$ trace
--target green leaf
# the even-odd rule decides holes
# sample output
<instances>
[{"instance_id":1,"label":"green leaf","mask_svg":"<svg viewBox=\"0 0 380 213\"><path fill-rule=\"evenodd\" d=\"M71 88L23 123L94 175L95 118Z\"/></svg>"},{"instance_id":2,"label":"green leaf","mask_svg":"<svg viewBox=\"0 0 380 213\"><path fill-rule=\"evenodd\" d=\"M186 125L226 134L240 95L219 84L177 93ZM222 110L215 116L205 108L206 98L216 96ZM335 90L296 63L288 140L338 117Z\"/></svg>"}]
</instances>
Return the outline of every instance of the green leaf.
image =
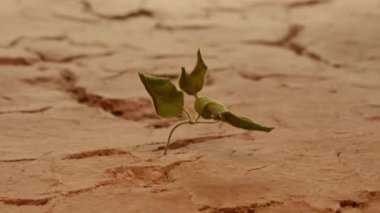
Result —
<instances>
[{"instance_id":1,"label":"green leaf","mask_svg":"<svg viewBox=\"0 0 380 213\"><path fill-rule=\"evenodd\" d=\"M274 128L266 127L256 123L249 119L244 117L237 116L227 110L225 106L207 97L200 97L195 101L194 106L195 111L200 114L202 118L207 119L221 120L230 124L233 126L244 129L251 130L270 132Z\"/></svg>"},{"instance_id":2,"label":"green leaf","mask_svg":"<svg viewBox=\"0 0 380 213\"><path fill-rule=\"evenodd\" d=\"M233 126L240 128L249 130L253 130L260 131L269 132L275 128L270 127L266 127L256 123L249 119L244 117L237 116L232 113L228 111L221 114L221 120L230 124Z\"/></svg>"},{"instance_id":3,"label":"green leaf","mask_svg":"<svg viewBox=\"0 0 380 213\"><path fill-rule=\"evenodd\" d=\"M160 116L165 118L169 118L177 115L183 112L184 98L183 92L178 90L172 83L169 79L158 77L150 76L139 73L139 76L145 88L149 94L152 98L156 112Z\"/></svg>"},{"instance_id":4,"label":"green leaf","mask_svg":"<svg viewBox=\"0 0 380 213\"><path fill-rule=\"evenodd\" d=\"M194 108L196 112L200 115L201 115L202 118L206 119L210 119L212 118L210 114L209 114L205 111L204 110L207 104L211 102L212 102L212 100L206 97L201 97L197 99L196 100L194 103Z\"/></svg>"},{"instance_id":5,"label":"green leaf","mask_svg":"<svg viewBox=\"0 0 380 213\"><path fill-rule=\"evenodd\" d=\"M197 55L197 62L193 70L190 74L187 73L184 67L181 68L181 75L179 80L179 84L180 88L188 94L191 95L195 95L200 91L202 90L204 83L205 79L205 75L207 71L207 67L204 62L202 58L200 50L198 50Z\"/></svg>"},{"instance_id":6,"label":"green leaf","mask_svg":"<svg viewBox=\"0 0 380 213\"><path fill-rule=\"evenodd\" d=\"M194 106L195 111L199 113L197 114L200 114L202 118L207 119L212 119L219 120L222 113L227 112L227 110L224 105L221 104L207 97L200 97L195 101Z\"/></svg>"}]
</instances>

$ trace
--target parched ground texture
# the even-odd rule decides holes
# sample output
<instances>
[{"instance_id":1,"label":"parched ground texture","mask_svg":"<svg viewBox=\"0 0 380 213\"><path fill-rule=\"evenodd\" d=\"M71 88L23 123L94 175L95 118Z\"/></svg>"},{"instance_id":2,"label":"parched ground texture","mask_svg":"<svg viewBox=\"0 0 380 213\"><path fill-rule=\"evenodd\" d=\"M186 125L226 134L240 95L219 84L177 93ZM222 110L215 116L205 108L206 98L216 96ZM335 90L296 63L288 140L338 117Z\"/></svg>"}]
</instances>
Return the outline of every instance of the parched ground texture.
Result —
<instances>
[{"instance_id":1,"label":"parched ground texture","mask_svg":"<svg viewBox=\"0 0 380 213\"><path fill-rule=\"evenodd\" d=\"M0 212L43 212L47 213L72 212L289 212L380 212L380 0L374 0L197 0L193 1L157 0L128 1L124 0L0 0ZM272 133L249 132L236 129L225 124L212 126L196 125L178 129L168 155L162 158L162 149L171 126L184 117L166 120L157 118L149 98L136 74L140 71L177 80L181 65L191 69L195 62L195 53L199 47L202 51L204 59L209 68L206 85L201 95L207 95L224 103L232 110L276 129ZM187 99L187 103L190 107L192 99Z\"/></svg>"}]
</instances>

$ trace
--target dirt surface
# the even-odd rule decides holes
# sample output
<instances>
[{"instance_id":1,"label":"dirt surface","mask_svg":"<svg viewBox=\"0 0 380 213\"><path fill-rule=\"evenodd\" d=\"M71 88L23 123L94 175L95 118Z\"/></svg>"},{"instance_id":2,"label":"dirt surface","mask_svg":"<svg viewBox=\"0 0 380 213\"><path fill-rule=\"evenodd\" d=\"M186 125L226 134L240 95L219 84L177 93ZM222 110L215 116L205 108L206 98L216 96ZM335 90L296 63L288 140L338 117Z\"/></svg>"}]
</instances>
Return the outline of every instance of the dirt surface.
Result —
<instances>
[{"instance_id":1,"label":"dirt surface","mask_svg":"<svg viewBox=\"0 0 380 213\"><path fill-rule=\"evenodd\" d=\"M244 0L240 1L214 0L181 1L72 0L0 0L0 212L43 212L47 213L72 212L287 212L380 212L380 0ZM191 69L195 62L195 53L199 47L202 51L204 59L209 68L207 84L201 95L210 96L225 104L232 110L276 129L270 133L248 132L225 125L195 126L179 129L174 136L174 143L167 156L162 157L162 149L171 125L184 118L165 120L157 118L147 93L138 78L138 71L177 79L181 65ZM191 106L191 98L186 103Z\"/></svg>"}]
</instances>

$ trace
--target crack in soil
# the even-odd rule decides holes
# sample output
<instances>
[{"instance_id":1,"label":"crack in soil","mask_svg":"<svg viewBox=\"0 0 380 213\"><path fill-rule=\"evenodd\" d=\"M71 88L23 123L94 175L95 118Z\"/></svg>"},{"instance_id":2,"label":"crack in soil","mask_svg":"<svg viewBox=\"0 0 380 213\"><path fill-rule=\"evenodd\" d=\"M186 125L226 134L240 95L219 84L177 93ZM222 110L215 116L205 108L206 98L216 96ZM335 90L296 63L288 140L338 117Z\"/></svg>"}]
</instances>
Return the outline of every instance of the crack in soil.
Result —
<instances>
[{"instance_id":1,"label":"crack in soil","mask_svg":"<svg viewBox=\"0 0 380 213\"><path fill-rule=\"evenodd\" d=\"M91 107L96 107L117 117L121 117L128 120L132 120L137 121L145 119L154 119L158 117L150 110L151 102L144 98L140 98L136 100L128 100L108 98L102 97L102 96L87 92L86 88L80 87L74 87L67 90L68 93L79 103L84 104Z\"/></svg>"},{"instance_id":2,"label":"crack in soil","mask_svg":"<svg viewBox=\"0 0 380 213\"><path fill-rule=\"evenodd\" d=\"M47 204L52 198L52 197L38 199L14 198L0 197L0 202L3 202L4 204L20 206L28 205L39 206Z\"/></svg>"},{"instance_id":3,"label":"crack in soil","mask_svg":"<svg viewBox=\"0 0 380 213\"><path fill-rule=\"evenodd\" d=\"M64 157L63 160L74 159L81 159L93 157L106 156L123 155L128 154L132 156L133 155L129 152L123 150L117 149L100 149L98 150L86 151L73 154L70 154Z\"/></svg>"},{"instance_id":4,"label":"crack in soil","mask_svg":"<svg viewBox=\"0 0 380 213\"><path fill-rule=\"evenodd\" d=\"M285 2L277 1L267 1L257 2L247 5L251 7L270 6L281 6L288 10L296 9L306 7L310 7L332 2L333 0L297 0L295 1L283 1ZM235 10L235 12L240 12L244 9L239 9L241 10Z\"/></svg>"},{"instance_id":5,"label":"crack in soil","mask_svg":"<svg viewBox=\"0 0 380 213\"><path fill-rule=\"evenodd\" d=\"M87 1L83 0L81 3L84 11L98 18L109 20L123 21L135 18L142 17L153 18L155 15L153 11L146 9L142 8L132 11L128 12L124 14L116 15L110 15L102 14L96 11L91 4Z\"/></svg>"},{"instance_id":6,"label":"crack in soil","mask_svg":"<svg viewBox=\"0 0 380 213\"><path fill-rule=\"evenodd\" d=\"M0 162L7 163L23 162L29 162L37 160L36 158L23 158L21 159L12 159L0 160Z\"/></svg>"},{"instance_id":7,"label":"crack in soil","mask_svg":"<svg viewBox=\"0 0 380 213\"><path fill-rule=\"evenodd\" d=\"M380 116L371 116L363 118L368 121L379 122L380 120Z\"/></svg>"},{"instance_id":8,"label":"crack in soil","mask_svg":"<svg viewBox=\"0 0 380 213\"><path fill-rule=\"evenodd\" d=\"M55 13L52 13L52 16L57 18L59 19L71 21L84 23L85 24L94 24L98 22L98 20L94 20L94 18L92 15L91 18L93 18L93 19L87 18L87 19L85 18L73 16L69 14L61 13L57 12L53 12Z\"/></svg>"},{"instance_id":9,"label":"crack in soil","mask_svg":"<svg viewBox=\"0 0 380 213\"><path fill-rule=\"evenodd\" d=\"M248 41L245 43L257 43L265 45L276 46L285 46L286 44L290 42L298 36L304 28L304 26L298 25L290 25L288 28L288 30L284 36L276 40L270 41L264 40L260 40Z\"/></svg>"},{"instance_id":10,"label":"crack in soil","mask_svg":"<svg viewBox=\"0 0 380 213\"><path fill-rule=\"evenodd\" d=\"M342 200L339 202L339 206L342 208L350 207L355 208L362 209L362 208L366 207L367 203L363 202L360 202L352 200Z\"/></svg>"},{"instance_id":11,"label":"crack in soil","mask_svg":"<svg viewBox=\"0 0 380 213\"><path fill-rule=\"evenodd\" d=\"M158 60L165 59L182 58L191 58L192 56L188 54L155 54L157 55L150 56L147 58L152 59Z\"/></svg>"},{"instance_id":12,"label":"crack in soil","mask_svg":"<svg viewBox=\"0 0 380 213\"><path fill-rule=\"evenodd\" d=\"M103 47L103 48L107 47L107 45L103 43L99 42L82 42L76 41L69 36L64 34L63 35L51 36L43 36L30 39L33 40L40 40L61 41L65 41L69 43L70 45L84 47Z\"/></svg>"},{"instance_id":13,"label":"crack in soil","mask_svg":"<svg viewBox=\"0 0 380 213\"><path fill-rule=\"evenodd\" d=\"M247 170L246 173L248 173L252 171L255 171L263 169L269 167L269 165L265 165L263 166L252 168Z\"/></svg>"},{"instance_id":14,"label":"crack in soil","mask_svg":"<svg viewBox=\"0 0 380 213\"><path fill-rule=\"evenodd\" d=\"M16 38L9 42L6 46L2 46L2 48L12 48L17 46L22 42L28 40L32 42L35 41L65 41L74 46L88 47L91 46L103 47L107 47L107 45L103 43L97 42L82 42L76 41L69 36L65 34L57 34L59 35L41 36L32 37L26 36L21 36Z\"/></svg>"},{"instance_id":15,"label":"crack in soil","mask_svg":"<svg viewBox=\"0 0 380 213\"><path fill-rule=\"evenodd\" d=\"M132 181L136 184L150 185L153 184L163 184L175 181L170 174L172 170L185 163L194 162L203 157L203 155L195 158L194 159L177 161L169 164L165 166L158 165L130 166L121 166L113 168L108 169L105 171L105 175L115 181L116 180Z\"/></svg>"},{"instance_id":16,"label":"crack in soil","mask_svg":"<svg viewBox=\"0 0 380 213\"><path fill-rule=\"evenodd\" d=\"M343 208L350 208L357 209L361 211L365 209L367 209L367 207L371 206L371 202L376 202L380 201L380 191L364 191L360 193L363 200L361 201L349 200L351 199L341 200L339 202L339 209L336 210L336 213L341 213Z\"/></svg>"},{"instance_id":17,"label":"crack in soil","mask_svg":"<svg viewBox=\"0 0 380 213\"><path fill-rule=\"evenodd\" d=\"M111 50L95 53L82 53L70 55L61 58L55 59L57 58L52 58L49 54L36 50L31 47L24 47L24 50L37 56L40 61L47 62L62 63L66 63L71 62L78 59L83 59L96 57L109 56L115 54L115 51L109 51ZM14 47L23 41L27 40L31 42L40 41L48 41L67 42L68 45L79 47L93 47L106 48L107 46L106 44L99 42L83 42L75 41L67 35L63 34L61 35L48 36L32 37L26 37L24 36L14 40L11 46ZM15 63L28 65L32 63L24 59L25 60L17 59L12 60L7 63ZM0 62L1 65L1 59Z\"/></svg>"},{"instance_id":18,"label":"crack in soil","mask_svg":"<svg viewBox=\"0 0 380 213\"><path fill-rule=\"evenodd\" d=\"M129 70L124 70L116 72L113 74L107 76L101 79L106 80L110 80L121 77L122 76L131 72L131 70L127 69Z\"/></svg>"},{"instance_id":19,"label":"crack in soil","mask_svg":"<svg viewBox=\"0 0 380 213\"><path fill-rule=\"evenodd\" d=\"M38 55L39 60L45 62L62 63L66 63L71 62L78 59L84 59L97 57L110 56L114 54L116 53L113 51L109 51L100 53L86 54L81 54L73 55L61 58L62 59L55 59L51 58L47 55L44 53L37 50L35 50L31 48L25 48L26 51L35 54L37 57Z\"/></svg>"},{"instance_id":20,"label":"crack in soil","mask_svg":"<svg viewBox=\"0 0 380 213\"><path fill-rule=\"evenodd\" d=\"M0 48L9 49L17 46L20 42L26 38L25 36L21 36L17 37L11 40L8 44L2 45L0 45Z\"/></svg>"},{"instance_id":21,"label":"crack in soil","mask_svg":"<svg viewBox=\"0 0 380 213\"><path fill-rule=\"evenodd\" d=\"M168 148L171 149L178 149L184 147L185 147L191 144L202 143L206 142L210 140L214 140L224 138L232 137L236 135L237 134L228 134L226 135L208 136L197 137L185 139L181 139L177 140L170 144ZM160 146L153 150L154 151L158 151L163 150L165 149L165 145L161 146Z\"/></svg>"},{"instance_id":22,"label":"crack in soil","mask_svg":"<svg viewBox=\"0 0 380 213\"><path fill-rule=\"evenodd\" d=\"M39 61L61 63L65 63L73 61L78 59L108 56L115 54L115 51L108 51L96 53L88 54L79 54L68 56L58 59L51 58L48 54L41 52L30 47L23 47L24 50L38 57L38 59L30 59L23 57L0 57L0 65L31 65ZM54 36L49 36L31 37L21 36L13 40L8 44L1 47L7 49L8 49L17 47L20 43L27 40L31 42L38 41L49 41L66 42L70 45L80 47L96 47L105 48L108 46L99 42L79 42L74 40L66 35L56 35Z\"/></svg>"},{"instance_id":23,"label":"crack in soil","mask_svg":"<svg viewBox=\"0 0 380 213\"><path fill-rule=\"evenodd\" d=\"M48 106L39 108L35 109L31 109L19 110L1 111L0 110L0 115L3 114L20 113L25 113L29 114L34 113L42 113L52 108L52 106Z\"/></svg>"},{"instance_id":24,"label":"crack in soil","mask_svg":"<svg viewBox=\"0 0 380 213\"><path fill-rule=\"evenodd\" d=\"M147 125L146 126L147 128L158 129L162 128L166 128L170 127L174 120L170 121L166 120L156 120L158 121L154 121L150 123Z\"/></svg>"},{"instance_id":25,"label":"crack in soil","mask_svg":"<svg viewBox=\"0 0 380 213\"><path fill-rule=\"evenodd\" d=\"M313 61L321 62L322 63L335 67L335 68L339 68L343 66L342 64L333 63L324 58L320 55L319 54L308 49L306 46L295 41L293 40L303 31L304 27L304 26L293 24L288 27L288 30L286 34L282 37L276 40L248 40L243 42L243 43L253 45L260 45L284 48L291 51L297 55L300 56L308 58Z\"/></svg>"},{"instance_id":26,"label":"crack in soil","mask_svg":"<svg viewBox=\"0 0 380 213\"><path fill-rule=\"evenodd\" d=\"M148 99L144 98L140 98L136 100L128 100L120 99L108 98L95 94L88 92L85 87L76 86L77 77L71 71L67 70L63 70L61 73L61 77L63 82L63 86L66 92L75 100L79 103L84 104L91 107L96 107L117 117L121 117L128 120L132 120L137 121L145 119L153 119L158 117L155 114L151 109L151 103Z\"/></svg>"},{"instance_id":27,"label":"crack in soil","mask_svg":"<svg viewBox=\"0 0 380 213\"><path fill-rule=\"evenodd\" d=\"M52 88L68 94L72 99L81 104L91 107L98 108L116 117L120 117L128 120L139 121L145 119L156 119L157 117L152 108L152 104L150 100L146 98L128 99L123 99L109 98L89 92L86 88L77 85L77 78L73 72L67 69L61 69L59 78L42 76L28 79L23 79L23 81L34 86L40 86L52 89ZM30 113L47 111L48 107L35 110L22 110L16 112ZM8 112L2 112L5 113L13 113L13 111Z\"/></svg>"},{"instance_id":28,"label":"crack in soil","mask_svg":"<svg viewBox=\"0 0 380 213\"><path fill-rule=\"evenodd\" d=\"M13 101L13 98L6 96L1 96L2 99L8 101Z\"/></svg>"},{"instance_id":29,"label":"crack in soil","mask_svg":"<svg viewBox=\"0 0 380 213\"><path fill-rule=\"evenodd\" d=\"M290 9L294 9L302 7L313 6L317 5L331 2L333 0L311 0L307 1L294 2L287 4L287 8Z\"/></svg>"},{"instance_id":30,"label":"crack in soil","mask_svg":"<svg viewBox=\"0 0 380 213\"><path fill-rule=\"evenodd\" d=\"M201 205L201 207L197 209L202 212L205 211L213 213L255 213L257 208L263 208L278 205L283 205L283 202L275 201L268 201L270 202L262 203L255 203L248 205L237 206L231 207L214 207L206 205Z\"/></svg>"},{"instance_id":31,"label":"crack in soil","mask_svg":"<svg viewBox=\"0 0 380 213\"><path fill-rule=\"evenodd\" d=\"M110 179L101 181L95 185L74 190L64 192L60 191L54 191L46 194L56 194L50 197L42 199L18 199L0 198L0 202L6 202L6 204L19 205L35 205L44 205L51 200L57 198L74 196L83 193L90 192L96 189L106 186L114 185L126 182L130 182L132 187L145 187L153 184L158 185L176 181L171 177L170 173L172 170L185 163L194 162L203 157L203 155L193 158L195 159L177 161L169 164L165 166L154 165L138 166L121 166L113 168L108 169L104 171L104 175ZM167 189L162 189L163 192Z\"/></svg>"},{"instance_id":32,"label":"crack in soil","mask_svg":"<svg viewBox=\"0 0 380 213\"><path fill-rule=\"evenodd\" d=\"M240 76L246 79L252 80L255 81L259 81L270 78L273 79L283 79L287 78L298 79L310 80L321 81L328 79L327 77L319 76L309 76L305 75L287 74L276 73L266 74L258 74L254 73L240 72Z\"/></svg>"},{"instance_id":33,"label":"crack in soil","mask_svg":"<svg viewBox=\"0 0 380 213\"><path fill-rule=\"evenodd\" d=\"M20 206L25 205L32 205L37 206L46 205L50 200L61 197L67 197L78 194L92 191L93 190L104 186L113 185L117 183L118 182L106 180L108 181L102 181L92 186L64 192L58 191L54 191L55 195L48 197L39 199L19 198L10 198L4 197L0 198L0 202L3 202L4 204Z\"/></svg>"},{"instance_id":34,"label":"crack in soil","mask_svg":"<svg viewBox=\"0 0 380 213\"><path fill-rule=\"evenodd\" d=\"M155 26L155 29L160 30L165 30L171 32L179 30L187 31L187 30L191 31L198 30L206 30L214 28L214 26L210 25L174 25L176 26L166 25L161 23L157 23Z\"/></svg>"},{"instance_id":35,"label":"crack in soil","mask_svg":"<svg viewBox=\"0 0 380 213\"><path fill-rule=\"evenodd\" d=\"M33 64L33 62L32 61L27 59L28 58L18 57L0 57L0 65L24 65L24 66Z\"/></svg>"}]
</instances>

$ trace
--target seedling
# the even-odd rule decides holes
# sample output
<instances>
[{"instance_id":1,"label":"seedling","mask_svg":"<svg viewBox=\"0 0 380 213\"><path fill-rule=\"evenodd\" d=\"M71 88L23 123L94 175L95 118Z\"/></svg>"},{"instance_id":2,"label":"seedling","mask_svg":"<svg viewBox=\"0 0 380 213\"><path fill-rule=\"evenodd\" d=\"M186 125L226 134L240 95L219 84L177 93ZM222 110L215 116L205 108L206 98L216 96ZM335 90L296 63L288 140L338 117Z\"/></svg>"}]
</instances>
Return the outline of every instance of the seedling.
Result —
<instances>
[{"instance_id":1,"label":"seedling","mask_svg":"<svg viewBox=\"0 0 380 213\"><path fill-rule=\"evenodd\" d=\"M238 116L229 111L225 106L208 97L199 97L198 94L203 88L206 73L208 68L203 61L200 50L197 51L197 62L192 72L188 73L183 66L181 69L181 74L179 80L179 86L181 90L178 90L174 84L168 79L139 73L139 76L145 88L153 100L155 110L158 116L165 118L170 118L185 113L188 120L180 122L173 126L169 133L164 153L166 155L173 133L177 128L183 125L188 124L192 125L197 124L213 124L219 122L225 122L235 127L250 130L269 132L275 128L260 125L247 118ZM197 114L194 119L188 110L184 106L184 92L187 94L195 97L194 108ZM200 121L200 117L205 120Z\"/></svg>"}]
</instances>

